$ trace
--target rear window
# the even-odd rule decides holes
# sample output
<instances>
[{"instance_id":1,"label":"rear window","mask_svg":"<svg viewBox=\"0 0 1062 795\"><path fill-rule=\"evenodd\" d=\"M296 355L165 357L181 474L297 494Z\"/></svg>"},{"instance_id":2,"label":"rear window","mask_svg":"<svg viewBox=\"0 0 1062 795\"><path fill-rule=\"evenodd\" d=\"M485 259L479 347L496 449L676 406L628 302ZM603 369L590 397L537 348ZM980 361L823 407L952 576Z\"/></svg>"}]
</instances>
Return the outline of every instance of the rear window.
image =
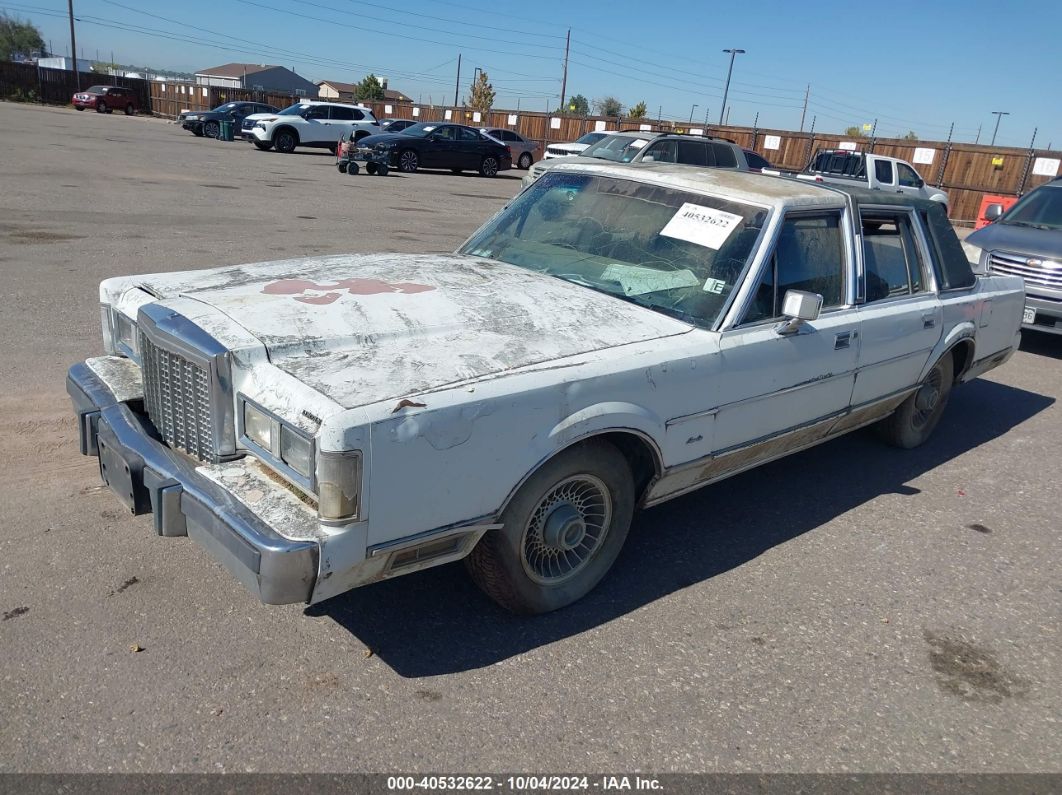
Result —
<instances>
[{"instance_id":1,"label":"rear window","mask_svg":"<svg viewBox=\"0 0 1062 795\"><path fill-rule=\"evenodd\" d=\"M943 208L938 203L919 212L929 232L932 244L934 262L942 290L969 288L976 280L970 264Z\"/></svg>"},{"instance_id":2,"label":"rear window","mask_svg":"<svg viewBox=\"0 0 1062 795\"><path fill-rule=\"evenodd\" d=\"M843 176L858 177L865 177L865 161L861 153L855 153L843 151L820 152L814 159L810 170Z\"/></svg>"},{"instance_id":3,"label":"rear window","mask_svg":"<svg viewBox=\"0 0 1062 795\"><path fill-rule=\"evenodd\" d=\"M712 144L711 147L714 152L715 160L715 166L721 168L737 168L737 160L734 151L731 147L724 144Z\"/></svg>"}]
</instances>

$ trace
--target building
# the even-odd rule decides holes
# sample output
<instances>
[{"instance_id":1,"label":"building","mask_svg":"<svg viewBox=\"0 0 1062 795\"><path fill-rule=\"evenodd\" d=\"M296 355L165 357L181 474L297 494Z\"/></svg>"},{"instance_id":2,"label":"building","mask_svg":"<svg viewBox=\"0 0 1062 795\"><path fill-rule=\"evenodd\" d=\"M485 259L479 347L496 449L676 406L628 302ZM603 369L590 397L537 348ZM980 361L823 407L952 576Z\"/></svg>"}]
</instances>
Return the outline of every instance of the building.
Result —
<instances>
[{"instance_id":1,"label":"building","mask_svg":"<svg viewBox=\"0 0 1062 795\"><path fill-rule=\"evenodd\" d=\"M214 86L228 88L241 88L285 93L314 98L317 94L317 88L314 83L303 78L290 69L281 66L239 63L230 63L223 65L201 70L194 74L196 84L200 86Z\"/></svg>"},{"instance_id":2,"label":"building","mask_svg":"<svg viewBox=\"0 0 1062 795\"><path fill-rule=\"evenodd\" d=\"M329 80L316 82L318 89L318 98L324 100L335 100L345 102L354 102L357 84ZM379 79L384 90L384 101L403 102L412 101L409 97L396 90L388 89L388 79L384 77Z\"/></svg>"}]
</instances>

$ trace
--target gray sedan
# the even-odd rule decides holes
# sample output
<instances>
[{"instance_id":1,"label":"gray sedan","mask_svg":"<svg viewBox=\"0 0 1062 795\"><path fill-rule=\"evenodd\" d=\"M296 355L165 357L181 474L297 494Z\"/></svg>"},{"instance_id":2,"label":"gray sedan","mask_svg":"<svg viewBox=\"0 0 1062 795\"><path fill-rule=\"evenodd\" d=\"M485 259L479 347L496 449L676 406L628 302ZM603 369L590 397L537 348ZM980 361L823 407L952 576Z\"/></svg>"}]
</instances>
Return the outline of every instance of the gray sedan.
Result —
<instances>
[{"instance_id":1,"label":"gray sedan","mask_svg":"<svg viewBox=\"0 0 1062 795\"><path fill-rule=\"evenodd\" d=\"M541 145L523 137L514 131L502 128L480 128L481 132L497 140L510 148L514 166L526 170L530 168L533 163L541 158Z\"/></svg>"}]
</instances>

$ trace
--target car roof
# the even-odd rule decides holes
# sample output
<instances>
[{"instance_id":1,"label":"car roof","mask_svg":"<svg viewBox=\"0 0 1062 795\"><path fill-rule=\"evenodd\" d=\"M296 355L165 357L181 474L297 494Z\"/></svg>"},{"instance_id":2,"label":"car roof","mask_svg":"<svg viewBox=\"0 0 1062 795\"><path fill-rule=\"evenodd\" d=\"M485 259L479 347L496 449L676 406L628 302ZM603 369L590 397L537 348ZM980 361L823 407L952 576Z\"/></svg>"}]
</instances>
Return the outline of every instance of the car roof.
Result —
<instances>
[{"instance_id":1,"label":"car roof","mask_svg":"<svg viewBox=\"0 0 1062 795\"><path fill-rule=\"evenodd\" d=\"M367 106L358 104L328 101L303 99L293 104L306 105L324 105L356 108L360 110L372 110Z\"/></svg>"},{"instance_id":2,"label":"car roof","mask_svg":"<svg viewBox=\"0 0 1062 795\"><path fill-rule=\"evenodd\" d=\"M848 204L845 192L812 181L783 178L728 169L720 169L658 162L621 164L615 163L567 163L562 160L559 164L550 167L546 174L564 172L580 172L623 179L635 176L638 180L682 190L698 191L722 197L747 201L780 209L797 206L809 206L825 208L842 208ZM876 195L882 192L865 191Z\"/></svg>"}]
</instances>

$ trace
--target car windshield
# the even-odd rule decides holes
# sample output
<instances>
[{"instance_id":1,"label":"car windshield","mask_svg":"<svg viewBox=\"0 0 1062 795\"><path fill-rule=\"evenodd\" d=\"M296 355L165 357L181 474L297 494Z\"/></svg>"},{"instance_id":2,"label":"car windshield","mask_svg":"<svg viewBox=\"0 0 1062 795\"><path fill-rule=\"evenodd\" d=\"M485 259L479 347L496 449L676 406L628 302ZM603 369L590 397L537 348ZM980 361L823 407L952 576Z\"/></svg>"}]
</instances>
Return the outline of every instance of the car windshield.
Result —
<instances>
[{"instance_id":1,"label":"car windshield","mask_svg":"<svg viewBox=\"0 0 1062 795\"><path fill-rule=\"evenodd\" d=\"M439 125L431 123L420 123L411 125L400 131L401 134L424 138L428 136L431 132L437 129Z\"/></svg>"},{"instance_id":2,"label":"car windshield","mask_svg":"<svg viewBox=\"0 0 1062 795\"><path fill-rule=\"evenodd\" d=\"M216 112L223 113L232 111L238 108L241 103L231 102L219 106L214 108L212 112Z\"/></svg>"},{"instance_id":3,"label":"car windshield","mask_svg":"<svg viewBox=\"0 0 1062 795\"><path fill-rule=\"evenodd\" d=\"M635 136L623 135L611 135L583 151L582 156L599 158L616 162L630 162L647 143L649 139Z\"/></svg>"},{"instance_id":4,"label":"car windshield","mask_svg":"<svg viewBox=\"0 0 1062 795\"><path fill-rule=\"evenodd\" d=\"M1054 187L1046 187L1027 194L996 222L1000 224L1022 226L1053 230L1062 230L1062 188Z\"/></svg>"},{"instance_id":5,"label":"car windshield","mask_svg":"<svg viewBox=\"0 0 1062 795\"><path fill-rule=\"evenodd\" d=\"M599 141L608 135L608 133L598 132L590 132L585 134L576 140L575 143L583 144L587 144L587 145L595 143Z\"/></svg>"},{"instance_id":6,"label":"car windshield","mask_svg":"<svg viewBox=\"0 0 1062 795\"><path fill-rule=\"evenodd\" d=\"M542 272L706 328L713 326L733 290L737 287L767 217L767 210L747 204L628 180L566 172L547 172L483 227L462 248L460 252Z\"/></svg>"},{"instance_id":7,"label":"car windshield","mask_svg":"<svg viewBox=\"0 0 1062 795\"><path fill-rule=\"evenodd\" d=\"M282 111L280 111L278 115L299 115L306 110L309 106L300 104L296 104L290 106Z\"/></svg>"},{"instance_id":8,"label":"car windshield","mask_svg":"<svg viewBox=\"0 0 1062 795\"><path fill-rule=\"evenodd\" d=\"M93 93L98 94L104 92L105 86L100 85L92 86L85 90L85 93Z\"/></svg>"}]
</instances>

